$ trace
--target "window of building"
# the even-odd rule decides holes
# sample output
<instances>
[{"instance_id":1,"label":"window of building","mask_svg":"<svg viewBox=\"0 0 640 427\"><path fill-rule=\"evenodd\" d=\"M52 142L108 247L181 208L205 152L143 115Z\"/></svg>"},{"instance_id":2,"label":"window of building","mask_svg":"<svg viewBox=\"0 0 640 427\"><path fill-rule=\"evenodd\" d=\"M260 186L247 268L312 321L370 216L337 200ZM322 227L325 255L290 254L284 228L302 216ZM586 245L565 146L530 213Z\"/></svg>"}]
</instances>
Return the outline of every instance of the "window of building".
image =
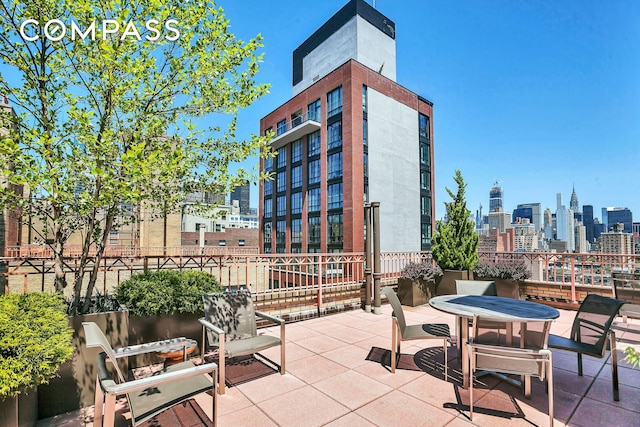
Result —
<instances>
[{"instance_id":1,"label":"window of building","mask_svg":"<svg viewBox=\"0 0 640 427\"><path fill-rule=\"evenodd\" d=\"M419 136L424 139L429 140L429 117L423 114L419 114Z\"/></svg>"},{"instance_id":2,"label":"window of building","mask_svg":"<svg viewBox=\"0 0 640 427\"><path fill-rule=\"evenodd\" d=\"M264 183L264 195L267 196L271 195L273 190L273 181L271 180L265 180Z\"/></svg>"},{"instance_id":3,"label":"window of building","mask_svg":"<svg viewBox=\"0 0 640 427\"><path fill-rule=\"evenodd\" d=\"M423 142L420 142L420 161L422 164L429 165L430 160L429 145Z\"/></svg>"},{"instance_id":4,"label":"window of building","mask_svg":"<svg viewBox=\"0 0 640 427\"><path fill-rule=\"evenodd\" d=\"M431 201L430 197L426 196L421 196L421 215L430 215L431 213Z\"/></svg>"},{"instance_id":5,"label":"window of building","mask_svg":"<svg viewBox=\"0 0 640 427\"><path fill-rule=\"evenodd\" d=\"M291 222L291 243L301 243L302 239L302 220L300 219L293 219Z\"/></svg>"},{"instance_id":6,"label":"window of building","mask_svg":"<svg viewBox=\"0 0 640 427\"><path fill-rule=\"evenodd\" d=\"M277 167L278 169L285 168L287 163L287 152L286 147L283 147L278 150L277 159Z\"/></svg>"},{"instance_id":7,"label":"window of building","mask_svg":"<svg viewBox=\"0 0 640 427\"><path fill-rule=\"evenodd\" d=\"M316 160L310 161L308 164L308 183L309 185L316 184L320 182L321 171L320 170L320 160L318 159Z\"/></svg>"},{"instance_id":8,"label":"window of building","mask_svg":"<svg viewBox=\"0 0 640 427\"><path fill-rule=\"evenodd\" d=\"M321 121L321 103L320 99L319 99L314 102L308 105L308 118L309 120L313 120L319 122Z\"/></svg>"},{"instance_id":9,"label":"window of building","mask_svg":"<svg viewBox=\"0 0 640 427\"><path fill-rule=\"evenodd\" d=\"M421 223L421 243L424 248L426 245L430 245L431 241L431 229L430 224L425 223Z\"/></svg>"},{"instance_id":10,"label":"window of building","mask_svg":"<svg viewBox=\"0 0 640 427\"><path fill-rule=\"evenodd\" d=\"M281 221L277 221L276 226L276 244L285 244L286 232L286 221L282 220Z\"/></svg>"},{"instance_id":11,"label":"window of building","mask_svg":"<svg viewBox=\"0 0 640 427\"><path fill-rule=\"evenodd\" d=\"M277 126L276 135L280 135L286 132L287 130L287 123L285 118L277 123Z\"/></svg>"},{"instance_id":12,"label":"window of building","mask_svg":"<svg viewBox=\"0 0 640 427\"><path fill-rule=\"evenodd\" d=\"M272 215L272 199L270 198L266 199L264 199L264 217L266 218L270 218Z\"/></svg>"},{"instance_id":13,"label":"window of building","mask_svg":"<svg viewBox=\"0 0 640 427\"><path fill-rule=\"evenodd\" d=\"M239 239L238 242L238 246L245 246L245 240L243 239Z\"/></svg>"},{"instance_id":14,"label":"window of building","mask_svg":"<svg viewBox=\"0 0 640 427\"><path fill-rule=\"evenodd\" d=\"M366 148L368 144L368 124L367 119L363 119L363 144Z\"/></svg>"},{"instance_id":15,"label":"window of building","mask_svg":"<svg viewBox=\"0 0 640 427\"><path fill-rule=\"evenodd\" d=\"M342 128L341 121L338 121L328 126L327 147L328 150L334 148L342 146Z\"/></svg>"},{"instance_id":16,"label":"window of building","mask_svg":"<svg viewBox=\"0 0 640 427\"><path fill-rule=\"evenodd\" d=\"M321 232L320 217L308 217L308 244L319 244L321 237L320 231Z\"/></svg>"},{"instance_id":17,"label":"window of building","mask_svg":"<svg viewBox=\"0 0 640 427\"><path fill-rule=\"evenodd\" d=\"M342 177L342 152L338 152L327 156L327 179L331 179L338 178Z\"/></svg>"},{"instance_id":18,"label":"window of building","mask_svg":"<svg viewBox=\"0 0 640 427\"><path fill-rule=\"evenodd\" d=\"M317 130L308 135L308 154L307 152L308 157L311 157L319 154L320 152L320 132L321 131Z\"/></svg>"},{"instance_id":19,"label":"window of building","mask_svg":"<svg viewBox=\"0 0 640 427\"><path fill-rule=\"evenodd\" d=\"M302 212L302 194L301 192L291 193L291 214L301 214Z\"/></svg>"},{"instance_id":20,"label":"window of building","mask_svg":"<svg viewBox=\"0 0 640 427\"><path fill-rule=\"evenodd\" d=\"M333 184L328 186L328 209L335 209L343 207L343 190L342 192L343 187L342 183Z\"/></svg>"},{"instance_id":21,"label":"window of building","mask_svg":"<svg viewBox=\"0 0 640 427\"><path fill-rule=\"evenodd\" d=\"M332 91L327 94L327 109L328 111L327 116L330 117L342 111L342 87L339 87Z\"/></svg>"},{"instance_id":22,"label":"window of building","mask_svg":"<svg viewBox=\"0 0 640 427\"><path fill-rule=\"evenodd\" d=\"M222 239L220 239L219 242L219 246L226 246L226 240Z\"/></svg>"},{"instance_id":23,"label":"window of building","mask_svg":"<svg viewBox=\"0 0 640 427\"><path fill-rule=\"evenodd\" d=\"M276 179L277 185L277 192L281 192L286 191L286 171L282 171L277 173L277 181Z\"/></svg>"},{"instance_id":24,"label":"window of building","mask_svg":"<svg viewBox=\"0 0 640 427\"><path fill-rule=\"evenodd\" d=\"M367 87L368 86L364 85L362 87L362 111L366 113L367 111Z\"/></svg>"},{"instance_id":25,"label":"window of building","mask_svg":"<svg viewBox=\"0 0 640 427\"><path fill-rule=\"evenodd\" d=\"M296 166L291 169L291 188L298 188L302 186L302 167L300 166Z\"/></svg>"},{"instance_id":26,"label":"window of building","mask_svg":"<svg viewBox=\"0 0 640 427\"><path fill-rule=\"evenodd\" d=\"M269 172L273 170L273 158L271 157L269 157L264 159L264 168L266 172Z\"/></svg>"},{"instance_id":27,"label":"window of building","mask_svg":"<svg viewBox=\"0 0 640 427\"><path fill-rule=\"evenodd\" d=\"M364 176L365 178L368 177L368 154L369 153L365 152L363 154L363 164Z\"/></svg>"},{"instance_id":28,"label":"window of building","mask_svg":"<svg viewBox=\"0 0 640 427\"><path fill-rule=\"evenodd\" d=\"M265 222L263 226L263 232L264 230L263 237L263 244L265 245L269 244L270 245L272 241L272 223L270 222Z\"/></svg>"},{"instance_id":29,"label":"window of building","mask_svg":"<svg viewBox=\"0 0 640 427\"><path fill-rule=\"evenodd\" d=\"M307 194L308 206L308 212L316 212L320 211L320 188L316 188L308 190Z\"/></svg>"},{"instance_id":30,"label":"window of building","mask_svg":"<svg viewBox=\"0 0 640 427\"><path fill-rule=\"evenodd\" d=\"M296 140L298 141L294 141L291 145L291 163L295 163L301 161L302 157L302 141L300 140Z\"/></svg>"},{"instance_id":31,"label":"window of building","mask_svg":"<svg viewBox=\"0 0 640 427\"><path fill-rule=\"evenodd\" d=\"M286 196L278 196L277 199L276 203L277 215L278 217L282 217L286 215Z\"/></svg>"},{"instance_id":32,"label":"window of building","mask_svg":"<svg viewBox=\"0 0 640 427\"><path fill-rule=\"evenodd\" d=\"M421 170L420 175L421 173L421 190L430 190L430 175L429 171Z\"/></svg>"},{"instance_id":33,"label":"window of building","mask_svg":"<svg viewBox=\"0 0 640 427\"><path fill-rule=\"evenodd\" d=\"M328 244L343 244L343 214L336 214L334 215L328 215L327 219L328 225Z\"/></svg>"},{"instance_id":34,"label":"window of building","mask_svg":"<svg viewBox=\"0 0 640 427\"><path fill-rule=\"evenodd\" d=\"M263 253L268 254L272 253L272 248L269 244L269 246L264 246L263 251Z\"/></svg>"}]
</instances>

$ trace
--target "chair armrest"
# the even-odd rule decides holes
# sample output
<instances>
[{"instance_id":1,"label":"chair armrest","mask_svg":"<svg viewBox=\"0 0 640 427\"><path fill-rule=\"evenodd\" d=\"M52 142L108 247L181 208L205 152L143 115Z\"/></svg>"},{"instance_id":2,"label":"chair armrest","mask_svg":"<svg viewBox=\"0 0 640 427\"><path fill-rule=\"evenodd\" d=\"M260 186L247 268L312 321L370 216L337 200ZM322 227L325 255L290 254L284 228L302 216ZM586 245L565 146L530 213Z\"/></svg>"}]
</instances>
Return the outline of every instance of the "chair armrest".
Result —
<instances>
[{"instance_id":1,"label":"chair armrest","mask_svg":"<svg viewBox=\"0 0 640 427\"><path fill-rule=\"evenodd\" d=\"M115 357L118 358L137 355L151 352L162 351L182 345L186 347L188 346L188 338L180 337L167 340L141 344L114 349Z\"/></svg>"},{"instance_id":2,"label":"chair armrest","mask_svg":"<svg viewBox=\"0 0 640 427\"><path fill-rule=\"evenodd\" d=\"M281 324L285 323L284 319L283 319L279 317L268 314L263 312L257 311L255 311L255 314L260 317L266 320L270 321L274 323Z\"/></svg>"},{"instance_id":3,"label":"chair armrest","mask_svg":"<svg viewBox=\"0 0 640 427\"><path fill-rule=\"evenodd\" d=\"M136 391L143 390L166 383L179 380L201 375L208 373L214 373L219 366L215 363L209 363L171 372L165 373L127 382L121 384L117 384L112 380L106 380L101 382L104 392L109 394L113 394L117 396ZM211 378L215 378L214 374Z\"/></svg>"},{"instance_id":4,"label":"chair armrest","mask_svg":"<svg viewBox=\"0 0 640 427\"><path fill-rule=\"evenodd\" d=\"M215 334L219 336L220 335L225 334L224 330L215 325L203 318L198 319L198 320L203 326L204 327L209 330Z\"/></svg>"}]
</instances>

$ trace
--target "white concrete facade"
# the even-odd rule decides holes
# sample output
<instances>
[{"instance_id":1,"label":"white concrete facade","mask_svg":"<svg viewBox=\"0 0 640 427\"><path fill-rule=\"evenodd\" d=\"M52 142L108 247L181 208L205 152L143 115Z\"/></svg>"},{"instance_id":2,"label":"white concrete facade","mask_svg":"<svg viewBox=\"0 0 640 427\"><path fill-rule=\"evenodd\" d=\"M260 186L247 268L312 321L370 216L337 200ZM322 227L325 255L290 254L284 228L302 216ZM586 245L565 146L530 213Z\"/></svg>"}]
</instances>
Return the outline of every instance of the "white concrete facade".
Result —
<instances>
[{"instance_id":1,"label":"white concrete facade","mask_svg":"<svg viewBox=\"0 0 640 427\"><path fill-rule=\"evenodd\" d=\"M369 200L380 202L381 251L421 251L420 228L420 177L418 119L418 112L397 101L369 88L368 93L368 124Z\"/></svg>"},{"instance_id":2,"label":"white concrete facade","mask_svg":"<svg viewBox=\"0 0 640 427\"><path fill-rule=\"evenodd\" d=\"M354 59L371 69L378 71L386 77L394 81L396 77L396 51L395 40L385 34L357 14L337 31L325 40L317 47L303 58L303 79L293 87L292 91L294 96L306 89L318 80L331 72L350 59Z\"/></svg>"}]
</instances>

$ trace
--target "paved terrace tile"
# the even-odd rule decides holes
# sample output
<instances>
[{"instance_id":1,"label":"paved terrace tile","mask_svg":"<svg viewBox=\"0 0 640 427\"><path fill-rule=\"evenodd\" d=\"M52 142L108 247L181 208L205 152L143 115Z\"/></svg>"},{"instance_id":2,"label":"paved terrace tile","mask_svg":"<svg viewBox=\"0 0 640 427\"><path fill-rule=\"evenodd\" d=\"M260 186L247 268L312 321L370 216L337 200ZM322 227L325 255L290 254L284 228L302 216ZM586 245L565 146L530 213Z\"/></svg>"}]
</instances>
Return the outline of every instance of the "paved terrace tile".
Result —
<instances>
[{"instance_id":1,"label":"paved terrace tile","mask_svg":"<svg viewBox=\"0 0 640 427\"><path fill-rule=\"evenodd\" d=\"M277 372L228 387L225 395L220 396L218 406L218 426L237 426L409 426L459 427L470 426L546 426L548 422L548 403L543 384L536 379L532 380L532 399L526 399L521 390L491 377L484 377L477 380L474 392L474 421L470 422L468 416L469 393L461 385L462 376L455 346L449 348L449 380L444 382L444 361L440 342L433 340L402 342L400 362L395 374L389 371L391 335L391 307L384 305L380 316L358 310L344 312L287 324L287 373L281 376ZM620 402L613 402L609 356L605 360L584 356L584 377L577 376L577 359L576 354L554 350L555 425L577 427L622 426L640 426L640 371L621 361L626 345L640 346L640 321L632 319L626 325L619 318L615 325L618 341ZM93 426L93 406L75 412L40 421L38 427ZM454 330L454 317L437 311L428 306L404 307L408 323L446 322ZM560 310L561 316L552 326L552 333L568 335L575 312ZM131 425L125 400L120 400L116 425L123 426ZM206 415L211 417L211 396L205 393L194 398ZM279 347L264 351L266 358L279 361ZM276 328L261 330L265 333L277 333Z\"/></svg>"}]
</instances>

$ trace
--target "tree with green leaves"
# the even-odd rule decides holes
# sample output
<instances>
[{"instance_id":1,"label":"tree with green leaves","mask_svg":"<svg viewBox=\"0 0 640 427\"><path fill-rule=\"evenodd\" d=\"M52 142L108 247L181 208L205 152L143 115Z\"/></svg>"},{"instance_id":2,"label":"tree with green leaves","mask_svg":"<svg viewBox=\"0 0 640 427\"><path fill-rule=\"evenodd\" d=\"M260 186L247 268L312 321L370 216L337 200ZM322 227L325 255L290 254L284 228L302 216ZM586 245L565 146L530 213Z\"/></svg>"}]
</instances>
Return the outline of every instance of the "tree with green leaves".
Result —
<instances>
[{"instance_id":1,"label":"tree with green leaves","mask_svg":"<svg viewBox=\"0 0 640 427\"><path fill-rule=\"evenodd\" d=\"M437 221L437 229L433 236L432 247L432 257L442 269L463 270L472 270L478 265L478 255L477 250L479 238L474 229L474 225L470 218L470 212L467 208L465 196L466 185L459 170L455 170L454 180L458 186L456 195L446 187L446 191L453 200L445 203L447 222Z\"/></svg>"},{"instance_id":2,"label":"tree with green leaves","mask_svg":"<svg viewBox=\"0 0 640 427\"><path fill-rule=\"evenodd\" d=\"M238 112L268 92L268 85L255 82L261 57L256 51L262 46L260 34L245 42L234 37L223 11L211 0L42 0L36 1L6 0L0 6L0 71L0 94L6 94L17 113L14 118L6 113L0 118L12 132L0 137L0 174L6 182L0 193L0 206L21 209L23 217L37 218L51 234L40 238L53 249L56 291L66 287L64 248L71 234L82 234L82 255L74 266L73 295L77 305L85 288L85 297L91 296L110 233L136 219L135 209L153 209L160 215L179 210L186 194L198 191L227 193L237 185L260 178L257 170L232 169L234 165L255 154L268 155L268 137L252 135L247 141L235 138ZM25 197L9 190L13 184L25 187Z\"/></svg>"}]
</instances>

